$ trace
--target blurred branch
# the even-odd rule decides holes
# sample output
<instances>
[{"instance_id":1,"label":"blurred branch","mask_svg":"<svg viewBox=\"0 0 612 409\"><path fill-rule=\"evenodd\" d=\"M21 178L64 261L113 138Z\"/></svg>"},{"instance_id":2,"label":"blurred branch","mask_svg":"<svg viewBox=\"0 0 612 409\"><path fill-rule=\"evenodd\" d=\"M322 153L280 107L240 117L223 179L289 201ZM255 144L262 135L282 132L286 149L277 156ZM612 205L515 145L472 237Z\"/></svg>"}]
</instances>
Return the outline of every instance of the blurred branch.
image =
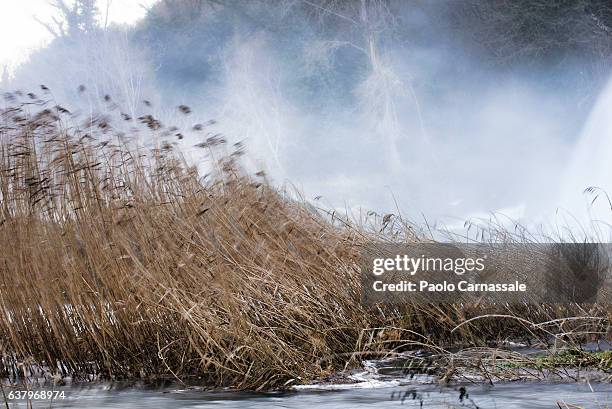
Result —
<instances>
[{"instance_id":1,"label":"blurred branch","mask_svg":"<svg viewBox=\"0 0 612 409\"><path fill-rule=\"evenodd\" d=\"M55 24L57 28L58 29L54 29L49 23L45 22L37 17L38 16L33 16L34 20L40 24L50 33L56 38L57 38L61 37L65 35L65 31L63 27L63 22L60 21L54 17L52 17L52 19Z\"/></svg>"},{"instance_id":2,"label":"blurred branch","mask_svg":"<svg viewBox=\"0 0 612 409\"><path fill-rule=\"evenodd\" d=\"M108 26L109 14L109 10L112 3L112 0L106 0L105 14L104 29L105 30L106 30Z\"/></svg>"},{"instance_id":3,"label":"blurred branch","mask_svg":"<svg viewBox=\"0 0 612 409\"><path fill-rule=\"evenodd\" d=\"M302 0L302 2L310 6L318 9L327 13L335 16L350 22L353 24L358 25L360 24L355 20L351 18L341 14L331 9L312 2L308 0Z\"/></svg>"}]
</instances>

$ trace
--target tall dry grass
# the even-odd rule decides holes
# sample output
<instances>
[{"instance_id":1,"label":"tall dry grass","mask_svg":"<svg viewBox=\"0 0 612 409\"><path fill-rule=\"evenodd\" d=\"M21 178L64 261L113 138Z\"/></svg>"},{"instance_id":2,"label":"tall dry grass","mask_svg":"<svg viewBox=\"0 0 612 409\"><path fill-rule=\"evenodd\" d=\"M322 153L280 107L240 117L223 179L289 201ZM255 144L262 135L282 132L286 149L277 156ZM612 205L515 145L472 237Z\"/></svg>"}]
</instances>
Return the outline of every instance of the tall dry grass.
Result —
<instances>
[{"instance_id":1,"label":"tall dry grass","mask_svg":"<svg viewBox=\"0 0 612 409\"><path fill-rule=\"evenodd\" d=\"M405 224L399 223L402 234L379 233L333 216L334 221L273 189L262 174L249 176L240 166L241 145L228 146L220 135L203 136L199 148L223 152L207 178L188 165L171 143L161 142L149 150L137 146L104 115L83 121L65 109L35 95L11 94L0 116L0 375L14 379L25 376L36 364L59 376L85 377L92 374L115 379L171 377L182 381L240 388L263 389L303 382L358 364L361 357L403 349L460 345L478 345L526 332L524 322L494 317L471 321L451 331L467 319L499 310L462 306L418 306L366 308L360 305L359 247L372 239L419 240ZM133 119L126 115L119 117L157 140L182 136L149 115ZM502 308L504 314L544 320L571 315L562 307L526 307L517 312ZM608 310L582 311L587 315L609 316ZM381 221L386 229L390 220Z\"/></svg>"}]
</instances>

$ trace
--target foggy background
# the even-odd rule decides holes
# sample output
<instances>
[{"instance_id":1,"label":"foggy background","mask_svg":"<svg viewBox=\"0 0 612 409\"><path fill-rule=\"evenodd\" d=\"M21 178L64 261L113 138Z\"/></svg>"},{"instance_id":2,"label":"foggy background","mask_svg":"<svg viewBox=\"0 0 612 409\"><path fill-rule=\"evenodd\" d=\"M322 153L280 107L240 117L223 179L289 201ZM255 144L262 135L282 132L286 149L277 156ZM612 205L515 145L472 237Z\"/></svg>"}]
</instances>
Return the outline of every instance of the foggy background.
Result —
<instances>
[{"instance_id":1,"label":"foggy background","mask_svg":"<svg viewBox=\"0 0 612 409\"><path fill-rule=\"evenodd\" d=\"M588 223L586 210L595 196L582 191L593 184L605 186L612 156L611 128L612 90L605 92L612 65L612 10L607 1L493 1L279 0L275 1L203 0L169 0L122 3L102 0L54 0L41 3L28 24L43 32L48 41L14 63L7 61L0 89L36 91L41 83L49 87L55 100L87 116L108 110L107 94L122 112L134 117L151 112L165 124L179 126L185 138L161 137L177 143L196 162L203 160L194 145L211 133L221 133L231 142L243 141L248 151L246 161L251 171L265 169L275 185L293 187L314 203L359 214L372 210L396 214L434 226L461 229L465 221L495 217L531 226ZM0 14L23 13L22 2L10 0L0 4ZM600 198L592 205L602 207L596 218L604 226L610 219L610 207ZM190 130L194 123L216 120L202 132ZM184 116L176 109L181 103L190 106L192 113ZM2 42L19 41L3 32ZM122 9L134 19L122 19Z\"/></svg>"}]
</instances>

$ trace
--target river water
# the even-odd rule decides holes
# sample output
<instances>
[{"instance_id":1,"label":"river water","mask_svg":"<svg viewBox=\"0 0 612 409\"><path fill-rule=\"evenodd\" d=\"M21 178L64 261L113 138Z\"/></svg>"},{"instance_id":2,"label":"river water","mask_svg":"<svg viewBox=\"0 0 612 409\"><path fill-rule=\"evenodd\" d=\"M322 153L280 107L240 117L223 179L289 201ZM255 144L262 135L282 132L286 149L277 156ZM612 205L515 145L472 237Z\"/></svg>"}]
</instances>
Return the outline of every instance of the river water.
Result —
<instances>
[{"instance_id":1,"label":"river water","mask_svg":"<svg viewBox=\"0 0 612 409\"><path fill-rule=\"evenodd\" d=\"M575 383L525 382L501 383L494 386L463 384L466 393L461 393L461 386L441 387L435 384L406 383L401 385L390 382L363 382L358 384L327 387L315 387L280 393L218 392L205 391L197 388L182 389L175 387L156 388L130 385L110 384L64 387L65 399L52 401L32 401L32 408L85 408L89 409L116 408L150 409L203 408L291 408L300 409L329 408L347 409L364 408L408 408L412 407L435 408L501 408L505 409L542 408L559 408L557 401L564 408L573 408L577 405L586 408L609 408L612 404L612 383ZM10 401L9 408L27 408L27 401Z\"/></svg>"},{"instance_id":2,"label":"river water","mask_svg":"<svg viewBox=\"0 0 612 409\"><path fill-rule=\"evenodd\" d=\"M222 409L237 408L275 408L308 409L324 408L345 409L368 408L480 408L518 409L541 408L571 409L582 408L612 409L612 382L588 382L583 379L610 379L605 374L581 371L576 373L571 370L567 373L582 381L527 381L501 382L491 385L479 381L470 383L466 375L466 382L441 386L434 375L416 374L406 374L402 359L363 360L363 368L354 372L337 383L295 386L291 391L265 393L226 391L212 391L199 387L186 387L174 382L167 381L153 385L140 382L106 382L76 383L66 379L69 385L52 388L40 378L40 383L30 383L32 390L59 391L64 393L64 399L44 400L9 399L9 408L33 408L50 408L99 409L114 408L143 409L216 408ZM583 349L590 351L612 349L612 344L605 342L583 344ZM540 354L542 350L518 345L512 349L525 355ZM16 391L4 385L4 393ZM0 398L0 409L4 407Z\"/></svg>"}]
</instances>

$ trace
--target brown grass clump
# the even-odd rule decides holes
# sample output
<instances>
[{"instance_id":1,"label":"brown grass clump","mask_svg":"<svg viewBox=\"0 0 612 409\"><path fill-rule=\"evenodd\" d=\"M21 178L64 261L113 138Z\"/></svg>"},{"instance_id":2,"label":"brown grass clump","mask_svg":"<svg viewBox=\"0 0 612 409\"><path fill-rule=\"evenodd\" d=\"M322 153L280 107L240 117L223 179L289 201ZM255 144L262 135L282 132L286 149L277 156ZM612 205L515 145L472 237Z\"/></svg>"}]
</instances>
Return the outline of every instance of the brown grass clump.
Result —
<instances>
[{"instance_id":1,"label":"brown grass clump","mask_svg":"<svg viewBox=\"0 0 612 409\"><path fill-rule=\"evenodd\" d=\"M407 306L404 310L360 306L359 247L374 235L345 221L341 227L266 184L264 175L249 177L236 161L243 148L225 154L210 175L202 177L183 160L172 144L160 142L156 148L143 150L124 138L107 117L95 117L80 128L69 111L44 101L9 96L10 106L0 112L0 368L1 376L14 379L25 376L35 362L58 376L85 377L92 374L113 379L169 377L216 386L262 389L304 382L356 364L361 356L404 348L454 342L477 344L490 337L507 336L512 328L521 330L522 322L482 318L451 332L456 325L484 311L448 306ZM166 128L150 114L140 118L140 127L157 137ZM197 146L208 149L226 145L224 139L215 134ZM557 317L551 310L539 310L529 316Z\"/></svg>"}]
</instances>

